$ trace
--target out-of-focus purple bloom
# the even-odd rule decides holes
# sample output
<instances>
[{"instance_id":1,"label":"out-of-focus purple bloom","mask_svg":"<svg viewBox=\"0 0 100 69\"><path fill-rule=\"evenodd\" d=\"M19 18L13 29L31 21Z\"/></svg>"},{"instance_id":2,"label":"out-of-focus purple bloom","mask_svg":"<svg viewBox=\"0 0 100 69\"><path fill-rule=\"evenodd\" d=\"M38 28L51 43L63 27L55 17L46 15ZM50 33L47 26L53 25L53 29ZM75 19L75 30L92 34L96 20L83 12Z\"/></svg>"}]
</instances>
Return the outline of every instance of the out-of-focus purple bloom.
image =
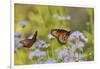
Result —
<instances>
[{"instance_id":1,"label":"out-of-focus purple bloom","mask_svg":"<svg viewBox=\"0 0 100 69\"><path fill-rule=\"evenodd\" d=\"M16 37L20 37L21 36L21 32L15 32L14 35Z\"/></svg>"},{"instance_id":2,"label":"out-of-focus purple bloom","mask_svg":"<svg viewBox=\"0 0 100 69\"><path fill-rule=\"evenodd\" d=\"M62 60L66 57L68 56L68 50L66 49L64 50L58 50L56 51L58 56L58 59Z\"/></svg>"},{"instance_id":3,"label":"out-of-focus purple bloom","mask_svg":"<svg viewBox=\"0 0 100 69\"><path fill-rule=\"evenodd\" d=\"M75 56L74 56L77 60L79 56L78 52L75 52Z\"/></svg>"},{"instance_id":4,"label":"out-of-focus purple bloom","mask_svg":"<svg viewBox=\"0 0 100 69\"><path fill-rule=\"evenodd\" d=\"M88 43L88 38L85 38L85 36L81 36L81 39L86 43Z\"/></svg>"},{"instance_id":5,"label":"out-of-focus purple bloom","mask_svg":"<svg viewBox=\"0 0 100 69\"><path fill-rule=\"evenodd\" d=\"M73 62L75 60L71 57L66 57L65 59L64 57L64 62Z\"/></svg>"},{"instance_id":6,"label":"out-of-focus purple bloom","mask_svg":"<svg viewBox=\"0 0 100 69\"><path fill-rule=\"evenodd\" d=\"M56 60L52 58L49 59L45 62L46 64L51 63L57 63L57 60Z\"/></svg>"},{"instance_id":7,"label":"out-of-focus purple bloom","mask_svg":"<svg viewBox=\"0 0 100 69\"><path fill-rule=\"evenodd\" d=\"M49 34L48 37L50 39L55 38L53 35Z\"/></svg>"},{"instance_id":8,"label":"out-of-focus purple bloom","mask_svg":"<svg viewBox=\"0 0 100 69\"><path fill-rule=\"evenodd\" d=\"M83 42L78 42L78 43L76 47L76 48L80 49L84 47L85 46Z\"/></svg>"},{"instance_id":9,"label":"out-of-focus purple bloom","mask_svg":"<svg viewBox=\"0 0 100 69\"><path fill-rule=\"evenodd\" d=\"M46 56L46 52L45 51L41 51L38 49L36 49L36 50L30 53L29 55L29 59L32 60L32 58L37 57L41 59L45 57Z\"/></svg>"},{"instance_id":10,"label":"out-of-focus purple bloom","mask_svg":"<svg viewBox=\"0 0 100 69\"><path fill-rule=\"evenodd\" d=\"M43 40L38 40L40 41L36 43L34 47L37 48L48 48L50 45L51 44Z\"/></svg>"},{"instance_id":11,"label":"out-of-focus purple bloom","mask_svg":"<svg viewBox=\"0 0 100 69\"><path fill-rule=\"evenodd\" d=\"M16 52L17 49L22 47L23 46L20 42L21 39L20 38L16 38L15 36L14 43L14 47L15 45L14 49Z\"/></svg>"},{"instance_id":12,"label":"out-of-focus purple bloom","mask_svg":"<svg viewBox=\"0 0 100 69\"><path fill-rule=\"evenodd\" d=\"M83 35L84 34L79 31L76 31L74 32L69 36L69 40L75 42L80 41L80 39L81 39L86 42L88 42L88 39Z\"/></svg>"},{"instance_id":13,"label":"out-of-focus purple bloom","mask_svg":"<svg viewBox=\"0 0 100 69\"><path fill-rule=\"evenodd\" d=\"M72 59L75 55L75 51L70 50L69 54L70 52L70 56Z\"/></svg>"},{"instance_id":14,"label":"out-of-focus purple bloom","mask_svg":"<svg viewBox=\"0 0 100 69\"><path fill-rule=\"evenodd\" d=\"M24 27L28 25L28 22L26 21L22 21L18 24L20 24L20 26L24 28Z\"/></svg>"},{"instance_id":15,"label":"out-of-focus purple bloom","mask_svg":"<svg viewBox=\"0 0 100 69\"><path fill-rule=\"evenodd\" d=\"M83 45L88 42L88 39L83 35L84 34L78 31L76 31L72 33L69 37L69 39L68 39L72 47L73 46L77 48L82 48L86 45ZM86 42L83 42L84 41Z\"/></svg>"}]
</instances>

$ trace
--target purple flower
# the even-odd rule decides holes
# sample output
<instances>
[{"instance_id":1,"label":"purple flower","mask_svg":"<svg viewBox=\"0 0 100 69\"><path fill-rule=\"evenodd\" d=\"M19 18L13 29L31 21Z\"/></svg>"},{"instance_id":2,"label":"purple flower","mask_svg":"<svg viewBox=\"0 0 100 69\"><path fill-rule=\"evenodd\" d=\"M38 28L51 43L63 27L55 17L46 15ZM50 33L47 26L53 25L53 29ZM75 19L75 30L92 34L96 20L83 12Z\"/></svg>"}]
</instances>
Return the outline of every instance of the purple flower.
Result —
<instances>
[{"instance_id":1,"label":"purple flower","mask_svg":"<svg viewBox=\"0 0 100 69\"><path fill-rule=\"evenodd\" d=\"M15 32L14 35L16 37L20 37L21 36L21 32Z\"/></svg>"},{"instance_id":2,"label":"purple flower","mask_svg":"<svg viewBox=\"0 0 100 69\"><path fill-rule=\"evenodd\" d=\"M50 45L51 44L43 40L38 40L40 41L36 43L34 47L37 48L48 48Z\"/></svg>"},{"instance_id":3,"label":"purple flower","mask_svg":"<svg viewBox=\"0 0 100 69\"><path fill-rule=\"evenodd\" d=\"M65 59L64 57L64 62L73 62L75 60L71 57L66 57Z\"/></svg>"},{"instance_id":4,"label":"purple flower","mask_svg":"<svg viewBox=\"0 0 100 69\"><path fill-rule=\"evenodd\" d=\"M70 57L73 58L75 55L75 51L72 51L71 49L70 53Z\"/></svg>"},{"instance_id":5,"label":"purple flower","mask_svg":"<svg viewBox=\"0 0 100 69\"><path fill-rule=\"evenodd\" d=\"M20 24L20 26L24 28L24 27L28 25L28 22L26 21L21 21Z\"/></svg>"},{"instance_id":6,"label":"purple flower","mask_svg":"<svg viewBox=\"0 0 100 69\"><path fill-rule=\"evenodd\" d=\"M49 59L45 62L46 64L51 63L57 63L57 60L56 60L52 58Z\"/></svg>"},{"instance_id":7,"label":"purple flower","mask_svg":"<svg viewBox=\"0 0 100 69\"><path fill-rule=\"evenodd\" d=\"M86 45L84 44L88 42L88 39L83 35L84 34L78 31L76 31L74 32L70 35L68 40L70 45L75 48L80 49L84 47ZM84 40L85 42L83 42Z\"/></svg>"},{"instance_id":8,"label":"purple flower","mask_svg":"<svg viewBox=\"0 0 100 69\"><path fill-rule=\"evenodd\" d=\"M14 48L15 52L17 49L22 47L23 46L20 42L21 39L19 38L15 38L14 41Z\"/></svg>"},{"instance_id":9,"label":"purple flower","mask_svg":"<svg viewBox=\"0 0 100 69\"><path fill-rule=\"evenodd\" d=\"M88 42L88 39L83 35L84 34L79 31L76 31L74 32L69 36L69 40L75 43L78 41L81 41L81 39L86 42Z\"/></svg>"},{"instance_id":10,"label":"purple flower","mask_svg":"<svg viewBox=\"0 0 100 69\"><path fill-rule=\"evenodd\" d=\"M55 38L53 35L49 34L48 37L50 39Z\"/></svg>"},{"instance_id":11,"label":"purple flower","mask_svg":"<svg viewBox=\"0 0 100 69\"><path fill-rule=\"evenodd\" d=\"M84 47L85 46L83 42L78 42L78 43L76 47L76 48L80 49Z\"/></svg>"},{"instance_id":12,"label":"purple flower","mask_svg":"<svg viewBox=\"0 0 100 69\"><path fill-rule=\"evenodd\" d=\"M79 56L79 55L76 51L75 54L75 56L74 56L77 60Z\"/></svg>"},{"instance_id":13,"label":"purple flower","mask_svg":"<svg viewBox=\"0 0 100 69\"><path fill-rule=\"evenodd\" d=\"M37 57L41 59L42 59L46 56L46 52L45 51L41 51L38 49L36 49L36 50L30 53L29 55L29 59L32 60L32 58Z\"/></svg>"},{"instance_id":14,"label":"purple flower","mask_svg":"<svg viewBox=\"0 0 100 69\"><path fill-rule=\"evenodd\" d=\"M56 51L58 56L58 59L62 60L66 57L68 56L68 50L66 49L64 50L58 50Z\"/></svg>"}]
</instances>

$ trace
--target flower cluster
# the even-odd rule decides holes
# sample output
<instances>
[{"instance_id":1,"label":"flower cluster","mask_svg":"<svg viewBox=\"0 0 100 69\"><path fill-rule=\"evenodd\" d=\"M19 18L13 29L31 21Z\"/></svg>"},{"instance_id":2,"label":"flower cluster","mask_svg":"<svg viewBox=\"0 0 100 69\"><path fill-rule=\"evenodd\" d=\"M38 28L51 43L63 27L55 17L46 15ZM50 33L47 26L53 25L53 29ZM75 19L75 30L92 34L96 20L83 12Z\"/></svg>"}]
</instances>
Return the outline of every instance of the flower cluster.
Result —
<instances>
[{"instance_id":1,"label":"flower cluster","mask_svg":"<svg viewBox=\"0 0 100 69\"><path fill-rule=\"evenodd\" d=\"M29 60L35 60L36 58L37 62L35 63L40 64L46 63L45 64L51 63L66 62L73 62L80 61L84 61L84 55L83 48L84 48L86 43L88 43L88 39L84 36L84 34L79 31L74 31L76 32L72 32L69 37L68 40L68 44L67 42L68 47L63 48L62 50L62 48L58 48L54 49L54 51L57 55L57 58L56 59L52 57L46 58L49 54L50 51L51 53L51 46L50 48L51 44L50 43L45 41L46 40L39 40L35 43L33 47L34 49L35 50L30 52L28 58L29 56ZM17 49L22 47L22 44L20 42L21 38L19 37L21 37L21 33L19 32L15 32L15 50L17 50ZM54 38L50 33L48 36L49 40L50 39ZM31 39L33 37L31 36L27 39Z\"/></svg>"},{"instance_id":2,"label":"flower cluster","mask_svg":"<svg viewBox=\"0 0 100 69\"><path fill-rule=\"evenodd\" d=\"M71 47L67 48L63 50L56 50L56 52L58 56L58 62L59 60L62 60L62 62L75 62L75 61L83 61L84 60L84 55L83 55L83 48L85 46L85 43L87 43L88 42L88 39L83 35L84 34L78 31L75 31L75 32L71 33L71 35L69 36L69 38L68 38L68 45ZM78 51L78 50L80 50ZM79 52L79 51L81 51Z\"/></svg>"},{"instance_id":3,"label":"flower cluster","mask_svg":"<svg viewBox=\"0 0 100 69\"><path fill-rule=\"evenodd\" d=\"M50 34L49 33L48 38L51 39L56 38L52 35Z\"/></svg>"},{"instance_id":4,"label":"flower cluster","mask_svg":"<svg viewBox=\"0 0 100 69\"><path fill-rule=\"evenodd\" d=\"M64 50L56 50L56 52L58 55L58 60L62 60L66 57L68 56L68 50L66 49Z\"/></svg>"},{"instance_id":5,"label":"flower cluster","mask_svg":"<svg viewBox=\"0 0 100 69\"><path fill-rule=\"evenodd\" d=\"M38 49L36 49L36 50L30 53L29 56L30 61L31 60L35 57L40 58L38 59L42 59L46 56L46 52L45 51L41 51Z\"/></svg>"},{"instance_id":6,"label":"flower cluster","mask_svg":"<svg viewBox=\"0 0 100 69\"><path fill-rule=\"evenodd\" d=\"M50 45L51 44L43 40L39 40L35 45L34 47L37 48L48 48Z\"/></svg>"},{"instance_id":7,"label":"flower cluster","mask_svg":"<svg viewBox=\"0 0 100 69\"><path fill-rule=\"evenodd\" d=\"M57 63L57 60L53 59L54 58L49 58L45 63L45 64L52 63Z\"/></svg>"},{"instance_id":8,"label":"flower cluster","mask_svg":"<svg viewBox=\"0 0 100 69\"><path fill-rule=\"evenodd\" d=\"M76 62L78 59L78 61L82 61L84 59L83 52L83 47L86 45L84 44L88 42L88 38L87 38L83 35L84 34L79 31L76 31L74 32L70 35L68 41L69 39L69 45L71 46L70 49L70 57L75 58ZM81 51L80 52L79 54L77 50Z\"/></svg>"},{"instance_id":9,"label":"flower cluster","mask_svg":"<svg viewBox=\"0 0 100 69\"><path fill-rule=\"evenodd\" d=\"M17 49L22 47L23 46L20 42L21 38L20 39L21 35L21 32L15 32L14 35L15 36L14 41L14 47L15 45L14 49L16 52Z\"/></svg>"},{"instance_id":10,"label":"flower cluster","mask_svg":"<svg viewBox=\"0 0 100 69\"><path fill-rule=\"evenodd\" d=\"M24 27L28 25L28 22L26 21L23 21L19 22L20 26L24 28Z\"/></svg>"}]
</instances>

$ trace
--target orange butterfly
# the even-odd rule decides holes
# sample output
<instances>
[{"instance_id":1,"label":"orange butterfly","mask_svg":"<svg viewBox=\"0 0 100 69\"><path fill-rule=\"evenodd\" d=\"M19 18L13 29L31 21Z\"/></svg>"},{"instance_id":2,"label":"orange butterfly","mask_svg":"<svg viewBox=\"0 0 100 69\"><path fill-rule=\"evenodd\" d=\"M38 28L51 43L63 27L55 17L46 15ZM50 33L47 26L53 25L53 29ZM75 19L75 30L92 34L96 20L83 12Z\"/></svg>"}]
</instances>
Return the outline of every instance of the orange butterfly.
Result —
<instances>
[{"instance_id":1,"label":"orange butterfly","mask_svg":"<svg viewBox=\"0 0 100 69\"><path fill-rule=\"evenodd\" d=\"M58 42L61 44L66 44L67 42L67 40L71 32L72 31L68 31L61 29L52 29L51 32L52 35L57 38Z\"/></svg>"},{"instance_id":2,"label":"orange butterfly","mask_svg":"<svg viewBox=\"0 0 100 69\"><path fill-rule=\"evenodd\" d=\"M31 38L33 39L26 39L19 42L23 44L23 47L29 48L32 47L33 43L35 43L37 38L37 31L36 31L33 37Z\"/></svg>"}]
</instances>

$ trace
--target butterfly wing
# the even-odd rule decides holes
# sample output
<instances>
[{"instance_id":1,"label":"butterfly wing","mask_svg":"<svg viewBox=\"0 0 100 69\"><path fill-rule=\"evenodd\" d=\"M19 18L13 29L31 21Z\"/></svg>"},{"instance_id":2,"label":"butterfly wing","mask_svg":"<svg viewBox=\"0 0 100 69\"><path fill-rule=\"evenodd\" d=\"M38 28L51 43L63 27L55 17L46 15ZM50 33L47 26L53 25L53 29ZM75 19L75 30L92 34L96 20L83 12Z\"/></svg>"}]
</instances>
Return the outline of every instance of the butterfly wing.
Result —
<instances>
[{"instance_id":1,"label":"butterfly wing","mask_svg":"<svg viewBox=\"0 0 100 69\"><path fill-rule=\"evenodd\" d=\"M64 44L68 43L67 42L68 36L67 37L66 33L62 33L64 34L61 34L58 38L59 43Z\"/></svg>"},{"instance_id":2,"label":"butterfly wing","mask_svg":"<svg viewBox=\"0 0 100 69\"><path fill-rule=\"evenodd\" d=\"M30 48L33 44L33 43L31 39L26 39L19 42L22 43L24 47Z\"/></svg>"},{"instance_id":3,"label":"butterfly wing","mask_svg":"<svg viewBox=\"0 0 100 69\"><path fill-rule=\"evenodd\" d=\"M64 44L68 43L67 42L68 36L70 35L70 31L68 31L61 29L53 29L52 31L51 29L51 34L57 38L59 43Z\"/></svg>"},{"instance_id":4,"label":"butterfly wing","mask_svg":"<svg viewBox=\"0 0 100 69\"><path fill-rule=\"evenodd\" d=\"M33 37L31 38L33 39L26 39L19 42L22 43L24 47L29 48L33 45L34 42L35 44L37 36L37 31L36 31Z\"/></svg>"}]
</instances>

